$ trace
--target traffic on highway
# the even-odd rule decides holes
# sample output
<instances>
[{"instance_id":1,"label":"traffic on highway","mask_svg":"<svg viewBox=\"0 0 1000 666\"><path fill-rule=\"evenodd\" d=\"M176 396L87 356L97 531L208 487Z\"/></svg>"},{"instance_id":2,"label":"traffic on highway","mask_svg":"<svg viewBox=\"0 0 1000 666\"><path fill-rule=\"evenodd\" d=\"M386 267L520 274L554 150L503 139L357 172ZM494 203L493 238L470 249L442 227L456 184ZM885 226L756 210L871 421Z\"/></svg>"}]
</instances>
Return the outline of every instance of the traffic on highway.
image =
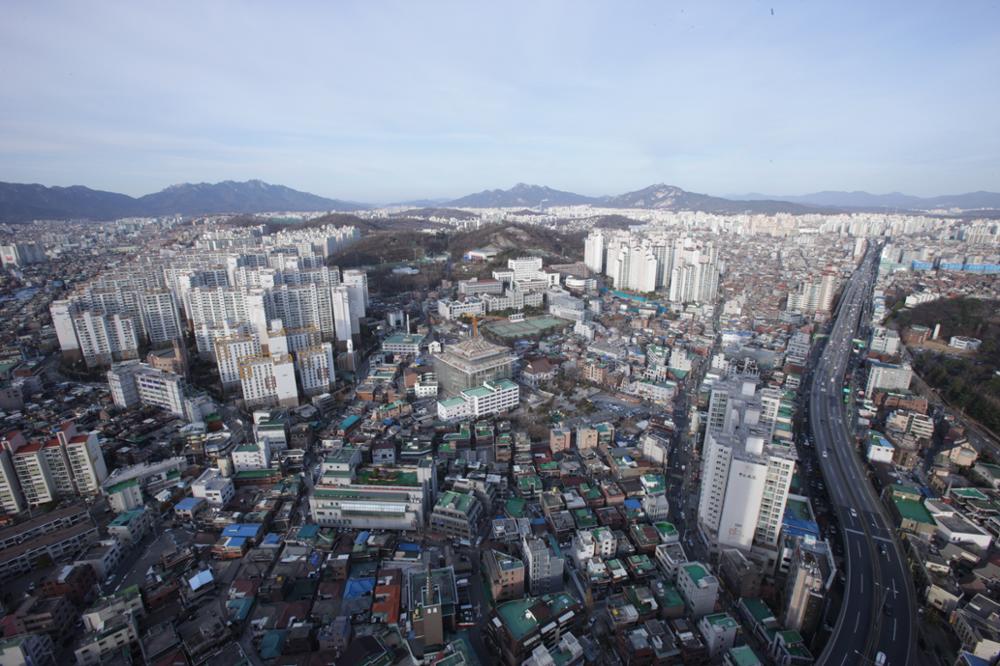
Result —
<instances>
[{"instance_id":1,"label":"traffic on highway","mask_svg":"<svg viewBox=\"0 0 1000 666\"><path fill-rule=\"evenodd\" d=\"M878 247L870 249L843 292L837 315L823 351L814 368L807 409L810 435L819 455L819 466L828 487L832 509L839 522L846 570L841 608L832 634L818 663L839 666L854 664L903 665L911 663L914 640L914 594L905 558L856 453L854 438L842 396L842 389L865 301L869 298L877 269Z\"/></svg>"}]
</instances>

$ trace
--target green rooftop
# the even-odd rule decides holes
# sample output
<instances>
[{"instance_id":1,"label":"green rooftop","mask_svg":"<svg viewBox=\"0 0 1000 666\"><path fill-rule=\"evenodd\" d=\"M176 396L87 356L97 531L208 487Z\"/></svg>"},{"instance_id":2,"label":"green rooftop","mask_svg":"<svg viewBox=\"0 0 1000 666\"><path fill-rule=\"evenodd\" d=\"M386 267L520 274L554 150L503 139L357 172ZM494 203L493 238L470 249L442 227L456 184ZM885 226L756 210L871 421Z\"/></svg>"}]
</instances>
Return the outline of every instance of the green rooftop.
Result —
<instances>
[{"instance_id":1,"label":"green rooftop","mask_svg":"<svg viewBox=\"0 0 1000 666\"><path fill-rule=\"evenodd\" d=\"M475 500L475 497L471 494L465 494L452 491L446 491L440 495L435 505L435 510L447 510L460 512L467 515Z\"/></svg>"},{"instance_id":2,"label":"green rooftop","mask_svg":"<svg viewBox=\"0 0 1000 666\"><path fill-rule=\"evenodd\" d=\"M524 516L526 504L525 500L515 497L511 497L505 503L505 508L504 510L506 515L511 518L519 518Z\"/></svg>"},{"instance_id":3,"label":"green rooftop","mask_svg":"<svg viewBox=\"0 0 1000 666\"><path fill-rule=\"evenodd\" d=\"M346 489L315 488L313 492L313 496L319 499L329 499L349 501L355 500L364 501L405 502L407 498L407 494L398 492L378 491L344 488Z\"/></svg>"},{"instance_id":4,"label":"green rooftop","mask_svg":"<svg viewBox=\"0 0 1000 666\"><path fill-rule=\"evenodd\" d=\"M563 592L538 598L531 597L505 602L496 607L496 612L514 640L519 641L526 637L538 628L538 619L531 613L531 609L541 602L548 606L551 617L557 617L565 610L575 604L572 598Z\"/></svg>"},{"instance_id":5,"label":"green rooftop","mask_svg":"<svg viewBox=\"0 0 1000 666\"><path fill-rule=\"evenodd\" d=\"M113 494L121 492L129 488L138 487L139 483L138 479L134 478L114 484L106 489L108 494Z\"/></svg>"},{"instance_id":6,"label":"green rooftop","mask_svg":"<svg viewBox=\"0 0 1000 666\"><path fill-rule=\"evenodd\" d=\"M979 489L971 487L967 487L963 488L953 488L950 490L950 494L964 499L971 499L985 501L989 499L988 496L981 492Z\"/></svg>"},{"instance_id":7,"label":"green rooftop","mask_svg":"<svg viewBox=\"0 0 1000 666\"><path fill-rule=\"evenodd\" d=\"M744 645L731 648L728 652L730 662L735 666L763 666L761 661L749 646Z\"/></svg>"},{"instance_id":8,"label":"green rooftop","mask_svg":"<svg viewBox=\"0 0 1000 666\"><path fill-rule=\"evenodd\" d=\"M757 623L764 625L776 623L777 621L772 611L762 599L755 597L751 598L744 597L740 600L744 607Z\"/></svg>"},{"instance_id":9,"label":"green rooftop","mask_svg":"<svg viewBox=\"0 0 1000 666\"><path fill-rule=\"evenodd\" d=\"M127 526L135 519L145 513L145 508L138 508L118 514L109 524L109 526Z\"/></svg>"},{"instance_id":10,"label":"green rooftop","mask_svg":"<svg viewBox=\"0 0 1000 666\"><path fill-rule=\"evenodd\" d=\"M936 525L935 521L922 502L893 495L892 499L900 515L903 519L929 525Z\"/></svg>"},{"instance_id":11,"label":"green rooftop","mask_svg":"<svg viewBox=\"0 0 1000 666\"><path fill-rule=\"evenodd\" d=\"M667 538L677 536L678 532L676 528L672 523L665 521L654 523L655 530L656 529L662 537Z\"/></svg>"},{"instance_id":12,"label":"green rooftop","mask_svg":"<svg viewBox=\"0 0 1000 666\"><path fill-rule=\"evenodd\" d=\"M716 613L705 616L704 620L713 626L721 627L724 629L731 629L738 626L736 620L727 613Z\"/></svg>"}]
</instances>

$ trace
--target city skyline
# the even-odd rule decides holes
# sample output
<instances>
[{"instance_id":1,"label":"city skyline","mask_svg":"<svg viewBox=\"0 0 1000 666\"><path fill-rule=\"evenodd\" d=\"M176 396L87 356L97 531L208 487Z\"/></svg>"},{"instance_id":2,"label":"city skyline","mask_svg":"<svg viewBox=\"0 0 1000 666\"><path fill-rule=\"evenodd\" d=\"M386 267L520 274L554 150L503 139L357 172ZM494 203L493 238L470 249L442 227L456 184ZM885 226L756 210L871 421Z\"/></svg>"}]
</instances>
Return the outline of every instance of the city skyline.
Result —
<instances>
[{"instance_id":1,"label":"city skyline","mask_svg":"<svg viewBox=\"0 0 1000 666\"><path fill-rule=\"evenodd\" d=\"M524 181L594 196L624 192L658 181L723 197L752 192L781 195L828 190L898 191L920 196L995 189L1000 177L1000 134L995 113L999 52L995 4L969 3L943 11L929 4L823 8L772 3L753 6L649 8L641 17L592 5L522 7L520 12L452 6L378 8L310 5L308 22L260 6L252 10L221 4L194 12L123 5L16 7L0 29L8 81L0 116L0 181L77 185L138 195L181 182L261 179L330 197L374 202L453 197Z\"/></svg>"}]
</instances>

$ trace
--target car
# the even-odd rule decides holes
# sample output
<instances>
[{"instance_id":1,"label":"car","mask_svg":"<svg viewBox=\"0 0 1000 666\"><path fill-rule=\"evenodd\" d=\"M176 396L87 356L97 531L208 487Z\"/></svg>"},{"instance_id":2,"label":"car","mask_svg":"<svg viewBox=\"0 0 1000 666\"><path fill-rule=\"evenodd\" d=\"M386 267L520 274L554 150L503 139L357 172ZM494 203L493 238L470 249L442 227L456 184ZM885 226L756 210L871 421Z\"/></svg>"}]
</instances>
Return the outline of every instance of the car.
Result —
<instances>
[{"instance_id":1,"label":"car","mask_svg":"<svg viewBox=\"0 0 1000 666\"><path fill-rule=\"evenodd\" d=\"M828 458L828 450L824 450L822 453L822 457L824 458Z\"/></svg>"},{"instance_id":2,"label":"car","mask_svg":"<svg viewBox=\"0 0 1000 666\"><path fill-rule=\"evenodd\" d=\"M883 611L887 618L888 617L892 617L893 613L892 608L890 604L886 603L883 607Z\"/></svg>"},{"instance_id":3,"label":"car","mask_svg":"<svg viewBox=\"0 0 1000 666\"><path fill-rule=\"evenodd\" d=\"M851 507L850 512L851 516L856 519L858 516L858 515L855 509Z\"/></svg>"},{"instance_id":4,"label":"car","mask_svg":"<svg viewBox=\"0 0 1000 666\"><path fill-rule=\"evenodd\" d=\"M879 651L876 655L875 660L875 666L887 666L887 657L884 652Z\"/></svg>"}]
</instances>

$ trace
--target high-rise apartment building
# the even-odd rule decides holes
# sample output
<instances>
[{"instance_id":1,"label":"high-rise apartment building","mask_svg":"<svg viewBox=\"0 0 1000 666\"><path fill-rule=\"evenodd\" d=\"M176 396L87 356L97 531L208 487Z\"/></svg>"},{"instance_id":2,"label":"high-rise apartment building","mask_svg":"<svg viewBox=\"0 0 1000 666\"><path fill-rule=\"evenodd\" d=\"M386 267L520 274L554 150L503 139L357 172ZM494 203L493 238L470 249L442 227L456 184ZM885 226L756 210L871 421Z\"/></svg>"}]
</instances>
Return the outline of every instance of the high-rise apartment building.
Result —
<instances>
[{"instance_id":1,"label":"high-rise apartment building","mask_svg":"<svg viewBox=\"0 0 1000 666\"><path fill-rule=\"evenodd\" d=\"M585 265L593 272L599 274L604 272L605 248L605 236L600 230L593 230L587 237L585 241L584 256Z\"/></svg>"},{"instance_id":2,"label":"high-rise apartment building","mask_svg":"<svg viewBox=\"0 0 1000 666\"><path fill-rule=\"evenodd\" d=\"M107 373L110 390L114 402L118 407L127 408L140 404L153 406L170 412L178 416L185 415L185 382L181 376L171 372L157 369L137 361L115 364Z\"/></svg>"},{"instance_id":3,"label":"high-rise apartment building","mask_svg":"<svg viewBox=\"0 0 1000 666\"><path fill-rule=\"evenodd\" d=\"M332 343L326 342L314 346L298 349L294 354L295 364L303 394L310 396L326 392L333 388L335 369Z\"/></svg>"},{"instance_id":4,"label":"high-rise apartment building","mask_svg":"<svg viewBox=\"0 0 1000 666\"><path fill-rule=\"evenodd\" d=\"M734 547L748 552L755 544L771 549L776 548L796 458L794 449L773 439L776 417L781 401L778 392L766 389L757 391L755 376L733 375L712 387L703 452L701 489L698 518L699 530L711 547Z\"/></svg>"},{"instance_id":5,"label":"high-rise apartment building","mask_svg":"<svg viewBox=\"0 0 1000 666\"><path fill-rule=\"evenodd\" d=\"M167 289L155 289L141 292L140 297L141 310L143 325L147 339L152 346L157 347L181 338L183 334L178 308L172 292Z\"/></svg>"},{"instance_id":6,"label":"high-rise apartment building","mask_svg":"<svg viewBox=\"0 0 1000 666\"><path fill-rule=\"evenodd\" d=\"M298 391L296 383L294 362L291 356L287 354L243 357L239 362L239 375L243 398L246 407L271 406L280 406L293 407L298 406Z\"/></svg>"}]
</instances>

